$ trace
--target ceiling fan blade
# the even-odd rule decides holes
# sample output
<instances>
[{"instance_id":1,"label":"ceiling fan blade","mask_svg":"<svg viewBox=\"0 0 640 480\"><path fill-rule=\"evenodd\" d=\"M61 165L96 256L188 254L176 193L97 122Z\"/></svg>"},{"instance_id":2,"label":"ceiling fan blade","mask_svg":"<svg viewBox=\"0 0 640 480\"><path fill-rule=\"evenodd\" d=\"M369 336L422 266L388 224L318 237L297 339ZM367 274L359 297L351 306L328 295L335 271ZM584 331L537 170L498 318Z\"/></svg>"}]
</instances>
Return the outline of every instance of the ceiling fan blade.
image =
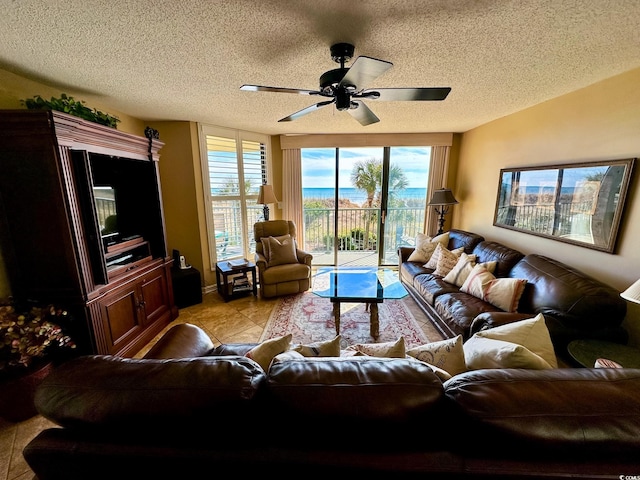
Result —
<instances>
[{"instance_id":1,"label":"ceiling fan blade","mask_svg":"<svg viewBox=\"0 0 640 480\"><path fill-rule=\"evenodd\" d=\"M266 92L287 93L291 93L305 95L320 95L323 93L315 90L296 89L290 88L275 87L254 85L247 85L245 84L240 87L241 90L246 91L262 91Z\"/></svg>"},{"instance_id":2,"label":"ceiling fan blade","mask_svg":"<svg viewBox=\"0 0 640 480\"><path fill-rule=\"evenodd\" d=\"M362 102L358 101L353 101L359 106L356 108L351 108L347 110L350 115L358 121L361 125L366 126L380 121L378 117Z\"/></svg>"},{"instance_id":3,"label":"ceiling fan blade","mask_svg":"<svg viewBox=\"0 0 640 480\"><path fill-rule=\"evenodd\" d=\"M355 86L357 90L361 90L366 87L366 86L394 65L390 62L389 62L364 56L359 56L354 62L340 82L338 86Z\"/></svg>"},{"instance_id":4,"label":"ceiling fan blade","mask_svg":"<svg viewBox=\"0 0 640 480\"><path fill-rule=\"evenodd\" d=\"M317 103L319 104L312 105L290 115L277 121L279 122L292 121L297 119L305 115L313 112L327 105L334 103L335 99L327 101Z\"/></svg>"},{"instance_id":5,"label":"ceiling fan blade","mask_svg":"<svg viewBox=\"0 0 640 480\"><path fill-rule=\"evenodd\" d=\"M449 87L435 87L433 88L390 88L372 89L361 93L360 95L365 98L369 98L373 100L394 101L437 101L444 100L452 89ZM375 96L375 92L379 92L379 96Z\"/></svg>"}]
</instances>

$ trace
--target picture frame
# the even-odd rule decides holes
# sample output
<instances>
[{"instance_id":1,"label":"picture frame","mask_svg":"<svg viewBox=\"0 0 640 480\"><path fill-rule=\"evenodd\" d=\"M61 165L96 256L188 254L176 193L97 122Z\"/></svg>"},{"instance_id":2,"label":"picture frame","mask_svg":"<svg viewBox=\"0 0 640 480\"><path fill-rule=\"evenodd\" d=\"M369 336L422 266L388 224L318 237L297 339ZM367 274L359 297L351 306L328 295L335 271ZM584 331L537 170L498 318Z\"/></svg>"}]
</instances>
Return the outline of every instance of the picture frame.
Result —
<instances>
[{"instance_id":1,"label":"picture frame","mask_svg":"<svg viewBox=\"0 0 640 480\"><path fill-rule=\"evenodd\" d=\"M501 169L493 225L499 227L547 238L609 253L614 253L620 225L636 159L636 158L599 161Z\"/></svg>"}]
</instances>

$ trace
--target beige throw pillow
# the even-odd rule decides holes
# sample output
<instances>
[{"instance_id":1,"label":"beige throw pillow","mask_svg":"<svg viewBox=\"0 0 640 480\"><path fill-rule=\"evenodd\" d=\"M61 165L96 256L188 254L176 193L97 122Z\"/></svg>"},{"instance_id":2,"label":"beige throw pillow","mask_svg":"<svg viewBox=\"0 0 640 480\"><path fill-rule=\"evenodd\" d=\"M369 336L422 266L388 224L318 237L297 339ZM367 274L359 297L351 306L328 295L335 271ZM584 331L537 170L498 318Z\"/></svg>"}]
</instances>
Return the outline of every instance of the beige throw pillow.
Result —
<instances>
[{"instance_id":1,"label":"beige throw pillow","mask_svg":"<svg viewBox=\"0 0 640 480\"><path fill-rule=\"evenodd\" d=\"M457 249L453 251L450 251L443 247L442 247L437 261L437 265L434 274L444 277L456 266L460 256L464 253L463 249Z\"/></svg>"},{"instance_id":2,"label":"beige throw pillow","mask_svg":"<svg viewBox=\"0 0 640 480\"><path fill-rule=\"evenodd\" d=\"M474 254L467 254L463 252L453 269L446 274L443 279L445 282L453 284L460 288L468 277L468 276L476 265L477 256ZM497 261L483 262L481 265L485 266L488 271L492 273L494 272L497 264Z\"/></svg>"},{"instance_id":3,"label":"beige throw pillow","mask_svg":"<svg viewBox=\"0 0 640 480\"><path fill-rule=\"evenodd\" d=\"M490 368L514 368L537 369L549 369L553 367L541 357L525 347L512 342L480 337L472 337L464 343L465 362L468 368L472 370Z\"/></svg>"},{"instance_id":4,"label":"beige throw pillow","mask_svg":"<svg viewBox=\"0 0 640 480\"><path fill-rule=\"evenodd\" d=\"M287 334L287 335L267 340L254 347L245 354L245 356L257 362L262 367L265 372L267 371L271 362L275 356L288 350L290 346L292 338L292 334Z\"/></svg>"},{"instance_id":5,"label":"beige throw pillow","mask_svg":"<svg viewBox=\"0 0 640 480\"><path fill-rule=\"evenodd\" d=\"M430 343L407 349L406 354L445 371L452 376L459 374L467 370L463 348L463 340L461 334L456 337Z\"/></svg>"},{"instance_id":6,"label":"beige throw pillow","mask_svg":"<svg viewBox=\"0 0 640 480\"><path fill-rule=\"evenodd\" d=\"M443 245L438 245L432 255L428 262L423 267L428 268L435 270L437 268L438 262L442 256L446 256L451 257L452 254L455 257L456 263L458 258L464 251L464 246L450 251Z\"/></svg>"},{"instance_id":7,"label":"beige throw pillow","mask_svg":"<svg viewBox=\"0 0 640 480\"><path fill-rule=\"evenodd\" d=\"M437 245L441 242L445 247L448 243L449 239L449 233L447 232L433 238L423 233L418 233L416 237L415 248L407 260L423 263L427 262L431 257Z\"/></svg>"},{"instance_id":8,"label":"beige throw pillow","mask_svg":"<svg viewBox=\"0 0 640 480\"><path fill-rule=\"evenodd\" d=\"M325 341L319 341L304 345L301 344L294 347L292 350L297 352L306 357L339 357L341 352L341 342L342 338L341 335L337 335L334 339Z\"/></svg>"},{"instance_id":9,"label":"beige throw pillow","mask_svg":"<svg viewBox=\"0 0 640 480\"><path fill-rule=\"evenodd\" d=\"M513 312L517 311L518 304L527 282L525 279L502 278L497 278L483 265L481 264L474 267L461 287L460 291L467 293L483 300L507 312Z\"/></svg>"},{"instance_id":10,"label":"beige throw pillow","mask_svg":"<svg viewBox=\"0 0 640 480\"><path fill-rule=\"evenodd\" d=\"M284 235L279 237L271 237L262 238L263 248L269 267L286 264L298 263L295 241L290 235Z\"/></svg>"},{"instance_id":11,"label":"beige throw pillow","mask_svg":"<svg viewBox=\"0 0 640 480\"><path fill-rule=\"evenodd\" d=\"M357 344L347 347L345 355L356 354L378 357L406 358L406 354L404 337L399 337L398 341L392 342L364 344Z\"/></svg>"},{"instance_id":12,"label":"beige throw pillow","mask_svg":"<svg viewBox=\"0 0 640 480\"><path fill-rule=\"evenodd\" d=\"M478 332L473 336L477 337L503 341L514 343L524 347L543 359L553 368L557 368L558 364L553 344L543 314L538 314L534 318L522 320Z\"/></svg>"}]
</instances>

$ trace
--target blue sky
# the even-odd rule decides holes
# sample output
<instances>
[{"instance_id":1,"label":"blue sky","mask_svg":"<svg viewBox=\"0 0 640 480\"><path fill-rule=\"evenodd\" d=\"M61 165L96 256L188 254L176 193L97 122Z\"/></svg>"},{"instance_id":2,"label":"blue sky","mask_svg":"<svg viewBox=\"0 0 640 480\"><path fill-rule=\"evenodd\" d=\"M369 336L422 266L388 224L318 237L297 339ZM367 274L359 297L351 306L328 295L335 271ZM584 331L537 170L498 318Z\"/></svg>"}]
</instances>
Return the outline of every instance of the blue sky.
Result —
<instances>
[{"instance_id":1,"label":"blue sky","mask_svg":"<svg viewBox=\"0 0 640 480\"><path fill-rule=\"evenodd\" d=\"M302 153L303 187L308 188L333 187L333 178L335 166L335 148L304 148ZM409 181L408 188L426 188L430 156L430 147L392 147L391 154L391 162L400 165ZM353 165L359 159L365 160L371 158L382 159L384 149L380 147L365 147L361 148L340 148L340 159L339 188L352 188L350 176Z\"/></svg>"}]
</instances>

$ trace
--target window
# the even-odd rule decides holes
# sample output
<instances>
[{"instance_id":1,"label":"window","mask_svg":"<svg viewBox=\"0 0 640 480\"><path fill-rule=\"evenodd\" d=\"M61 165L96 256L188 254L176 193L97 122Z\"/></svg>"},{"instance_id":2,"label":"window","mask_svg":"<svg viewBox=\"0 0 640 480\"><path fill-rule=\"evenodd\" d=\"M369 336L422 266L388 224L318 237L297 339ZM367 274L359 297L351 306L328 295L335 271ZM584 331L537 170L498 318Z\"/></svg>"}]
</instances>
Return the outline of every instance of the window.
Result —
<instances>
[{"instance_id":1,"label":"window","mask_svg":"<svg viewBox=\"0 0 640 480\"><path fill-rule=\"evenodd\" d=\"M200 140L202 156L202 167L211 269L215 269L216 262L233 258L248 258L254 249L253 234L253 226L255 222L263 220L263 207L256 204L260 185L267 182L268 146L268 136L203 125L200 129Z\"/></svg>"},{"instance_id":2,"label":"window","mask_svg":"<svg viewBox=\"0 0 640 480\"><path fill-rule=\"evenodd\" d=\"M345 265L397 265L398 259L397 252L399 246L412 245L417 233L424 231L425 214L431 157L431 146L393 147L379 147L301 148L301 154L305 240L304 250L314 254L314 264Z\"/></svg>"}]
</instances>

